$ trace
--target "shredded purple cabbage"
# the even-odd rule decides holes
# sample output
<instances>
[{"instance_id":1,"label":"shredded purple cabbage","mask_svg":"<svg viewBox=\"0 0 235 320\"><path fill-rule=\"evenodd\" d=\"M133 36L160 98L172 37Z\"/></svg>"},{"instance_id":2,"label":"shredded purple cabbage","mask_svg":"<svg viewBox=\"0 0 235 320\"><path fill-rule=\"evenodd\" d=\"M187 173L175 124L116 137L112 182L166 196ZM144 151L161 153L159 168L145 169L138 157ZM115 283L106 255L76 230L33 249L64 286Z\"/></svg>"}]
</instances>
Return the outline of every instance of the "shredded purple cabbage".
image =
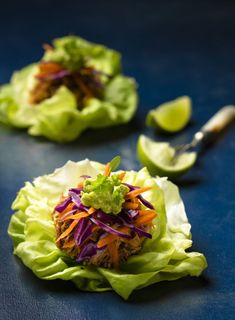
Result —
<instances>
[{"instance_id":1,"label":"shredded purple cabbage","mask_svg":"<svg viewBox=\"0 0 235 320\"><path fill-rule=\"evenodd\" d=\"M123 210L124 211L122 211L118 214L118 218L121 220L123 225L128 226L133 226L133 221L131 217Z\"/></svg>"},{"instance_id":2,"label":"shredded purple cabbage","mask_svg":"<svg viewBox=\"0 0 235 320\"><path fill-rule=\"evenodd\" d=\"M89 208L83 205L80 198L78 194L72 191L69 191L69 196L71 197L72 201L77 207L79 209L84 211L88 211L89 209Z\"/></svg>"},{"instance_id":3,"label":"shredded purple cabbage","mask_svg":"<svg viewBox=\"0 0 235 320\"><path fill-rule=\"evenodd\" d=\"M88 175L81 175L80 178L88 179L92 177Z\"/></svg>"},{"instance_id":4,"label":"shredded purple cabbage","mask_svg":"<svg viewBox=\"0 0 235 320\"><path fill-rule=\"evenodd\" d=\"M122 225L126 226L130 228L133 228L135 226L131 223L127 222L124 218L120 217L120 219L122 223Z\"/></svg>"},{"instance_id":5,"label":"shredded purple cabbage","mask_svg":"<svg viewBox=\"0 0 235 320\"><path fill-rule=\"evenodd\" d=\"M154 209L153 205L148 201L145 199L144 199L142 195L138 195L137 198L141 201L143 205L150 209ZM141 188L140 187L131 185L132 184L124 183L122 184L126 185L130 190L131 191Z\"/></svg>"},{"instance_id":6,"label":"shredded purple cabbage","mask_svg":"<svg viewBox=\"0 0 235 320\"><path fill-rule=\"evenodd\" d=\"M74 235L74 239L76 244L80 246L83 242L89 238L92 233L92 223L89 219L85 218L82 218L79 222L75 232Z\"/></svg>"},{"instance_id":7,"label":"shredded purple cabbage","mask_svg":"<svg viewBox=\"0 0 235 320\"><path fill-rule=\"evenodd\" d=\"M63 202L59 204L55 207L55 211L59 212L59 213L63 212L72 201L71 197L67 198L63 201Z\"/></svg>"},{"instance_id":8,"label":"shredded purple cabbage","mask_svg":"<svg viewBox=\"0 0 235 320\"><path fill-rule=\"evenodd\" d=\"M97 218L102 222L106 224L107 223L111 223L109 224L116 223L120 222L118 216L104 213L102 210L97 210L95 214L95 218Z\"/></svg>"},{"instance_id":9,"label":"shredded purple cabbage","mask_svg":"<svg viewBox=\"0 0 235 320\"><path fill-rule=\"evenodd\" d=\"M96 242L95 242L91 240L82 247L80 252L76 259L77 262L80 262L86 259L89 259L95 255L103 251L107 247L106 245L100 248L97 248Z\"/></svg>"},{"instance_id":10,"label":"shredded purple cabbage","mask_svg":"<svg viewBox=\"0 0 235 320\"><path fill-rule=\"evenodd\" d=\"M82 247L80 252L76 259L77 262L80 262L86 259L88 259L95 255L97 252L97 247L95 242L93 241L91 241Z\"/></svg>"},{"instance_id":11,"label":"shredded purple cabbage","mask_svg":"<svg viewBox=\"0 0 235 320\"><path fill-rule=\"evenodd\" d=\"M144 236L150 238L152 238L151 234L148 233L144 231L140 228L136 227L133 222L133 219L129 216L127 212L123 210L118 216L122 221L123 225L124 225L130 228L136 233L140 236Z\"/></svg>"},{"instance_id":12,"label":"shredded purple cabbage","mask_svg":"<svg viewBox=\"0 0 235 320\"><path fill-rule=\"evenodd\" d=\"M136 218L139 214L138 210L128 209L123 209L124 212L128 214L131 218Z\"/></svg>"},{"instance_id":13,"label":"shredded purple cabbage","mask_svg":"<svg viewBox=\"0 0 235 320\"><path fill-rule=\"evenodd\" d=\"M127 238L132 238L131 235L129 235L125 233L119 231L115 229L114 229L111 227L93 217L90 217L90 219L93 223L97 225L102 229L109 233L116 235L120 237Z\"/></svg>"},{"instance_id":14,"label":"shredded purple cabbage","mask_svg":"<svg viewBox=\"0 0 235 320\"><path fill-rule=\"evenodd\" d=\"M61 220L61 221L65 219L63 218L67 218L66 217L73 214L77 212L77 208L72 210L71 210L64 214L59 220Z\"/></svg>"},{"instance_id":15,"label":"shredded purple cabbage","mask_svg":"<svg viewBox=\"0 0 235 320\"><path fill-rule=\"evenodd\" d=\"M78 188L73 188L69 189L69 192L73 192L77 194L77 195L81 195L80 194L83 189L84 188L80 187Z\"/></svg>"},{"instance_id":16,"label":"shredded purple cabbage","mask_svg":"<svg viewBox=\"0 0 235 320\"><path fill-rule=\"evenodd\" d=\"M154 209L153 205L148 201L145 199L144 199L142 195L138 195L137 198L141 201L143 205L150 209Z\"/></svg>"},{"instance_id":17,"label":"shredded purple cabbage","mask_svg":"<svg viewBox=\"0 0 235 320\"><path fill-rule=\"evenodd\" d=\"M134 226L133 231L136 232L139 236L143 236L151 239L152 237L153 236L149 233L148 233L140 228Z\"/></svg>"},{"instance_id":18,"label":"shredded purple cabbage","mask_svg":"<svg viewBox=\"0 0 235 320\"><path fill-rule=\"evenodd\" d=\"M134 186L130 184L126 183L122 183L129 188L131 192L132 191L135 190L139 188L138 186Z\"/></svg>"}]
</instances>

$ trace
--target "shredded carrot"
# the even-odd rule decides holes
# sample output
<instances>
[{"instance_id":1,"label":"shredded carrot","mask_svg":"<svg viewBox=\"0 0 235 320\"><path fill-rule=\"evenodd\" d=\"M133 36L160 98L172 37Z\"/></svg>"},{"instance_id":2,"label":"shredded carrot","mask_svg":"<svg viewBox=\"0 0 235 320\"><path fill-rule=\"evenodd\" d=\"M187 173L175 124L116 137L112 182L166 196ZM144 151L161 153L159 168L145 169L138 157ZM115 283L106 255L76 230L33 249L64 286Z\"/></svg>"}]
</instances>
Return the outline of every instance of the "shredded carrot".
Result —
<instances>
[{"instance_id":1,"label":"shredded carrot","mask_svg":"<svg viewBox=\"0 0 235 320\"><path fill-rule=\"evenodd\" d=\"M72 212L68 213L70 212L65 213L65 214L61 216L57 216L57 217L59 221L63 221L67 219L66 218L71 216L72 214Z\"/></svg>"},{"instance_id":2,"label":"shredded carrot","mask_svg":"<svg viewBox=\"0 0 235 320\"><path fill-rule=\"evenodd\" d=\"M65 210L62 211L59 215L60 218L64 216L64 214L68 213L69 211L73 210L74 203L70 203L65 209Z\"/></svg>"},{"instance_id":3,"label":"shredded carrot","mask_svg":"<svg viewBox=\"0 0 235 320\"><path fill-rule=\"evenodd\" d=\"M65 200L66 196L63 194L61 194L60 198L60 202L63 202L61 201Z\"/></svg>"},{"instance_id":4,"label":"shredded carrot","mask_svg":"<svg viewBox=\"0 0 235 320\"><path fill-rule=\"evenodd\" d=\"M84 217L88 216L88 213L84 211L77 213L74 215L70 215L64 218L63 221L70 220L70 219L73 220L77 220L77 219L79 220Z\"/></svg>"},{"instance_id":5,"label":"shredded carrot","mask_svg":"<svg viewBox=\"0 0 235 320\"><path fill-rule=\"evenodd\" d=\"M124 208L129 209L133 209L133 210L138 208L139 206L139 204L137 203L129 202L125 202L123 205Z\"/></svg>"},{"instance_id":6,"label":"shredded carrot","mask_svg":"<svg viewBox=\"0 0 235 320\"><path fill-rule=\"evenodd\" d=\"M92 207L90 207L88 211L88 215L92 214L98 209L96 209Z\"/></svg>"},{"instance_id":7,"label":"shredded carrot","mask_svg":"<svg viewBox=\"0 0 235 320\"><path fill-rule=\"evenodd\" d=\"M74 215L70 215L66 217L63 219L63 216L59 219L62 220L66 221L64 220L74 219L72 220L83 218L81 217L85 217L94 213L96 210L96 209L92 207L90 208L89 208L88 212L84 211L81 211L77 213Z\"/></svg>"},{"instance_id":8,"label":"shredded carrot","mask_svg":"<svg viewBox=\"0 0 235 320\"><path fill-rule=\"evenodd\" d=\"M155 212L151 212L148 214L146 214L143 216L138 217L135 222L135 225L138 226L146 224L149 224L153 219L154 218L156 217L156 213Z\"/></svg>"},{"instance_id":9,"label":"shredded carrot","mask_svg":"<svg viewBox=\"0 0 235 320\"><path fill-rule=\"evenodd\" d=\"M78 223L79 220L74 220L70 225L59 237L56 241L57 242L69 235L74 228L75 228Z\"/></svg>"},{"instance_id":10,"label":"shredded carrot","mask_svg":"<svg viewBox=\"0 0 235 320\"><path fill-rule=\"evenodd\" d=\"M99 226L95 225L93 225L92 229L92 233L94 233L97 229L101 228Z\"/></svg>"},{"instance_id":11,"label":"shredded carrot","mask_svg":"<svg viewBox=\"0 0 235 320\"><path fill-rule=\"evenodd\" d=\"M130 198L131 202L135 203L140 204L139 201L140 200L136 197L131 199Z\"/></svg>"},{"instance_id":12,"label":"shredded carrot","mask_svg":"<svg viewBox=\"0 0 235 320\"><path fill-rule=\"evenodd\" d=\"M109 244L117 239L117 235L110 234L108 235L102 239L99 240L97 244L97 247L100 248L108 244Z\"/></svg>"},{"instance_id":13,"label":"shredded carrot","mask_svg":"<svg viewBox=\"0 0 235 320\"><path fill-rule=\"evenodd\" d=\"M69 241L65 243L64 242L63 248L72 248L75 244L75 243L74 239L73 239Z\"/></svg>"},{"instance_id":14,"label":"shredded carrot","mask_svg":"<svg viewBox=\"0 0 235 320\"><path fill-rule=\"evenodd\" d=\"M53 51L54 48L50 45L46 43L44 43L43 46L42 46L45 51Z\"/></svg>"},{"instance_id":15,"label":"shredded carrot","mask_svg":"<svg viewBox=\"0 0 235 320\"><path fill-rule=\"evenodd\" d=\"M63 70L63 67L57 63L51 62L47 62L45 63L40 63L39 66L39 75L43 75L52 73L57 72Z\"/></svg>"},{"instance_id":16,"label":"shredded carrot","mask_svg":"<svg viewBox=\"0 0 235 320\"><path fill-rule=\"evenodd\" d=\"M116 241L109 243L108 246L108 250L110 254L113 265L115 269L118 269L119 265L119 258L118 249Z\"/></svg>"},{"instance_id":17,"label":"shredded carrot","mask_svg":"<svg viewBox=\"0 0 235 320\"><path fill-rule=\"evenodd\" d=\"M147 214L152 213L156 215L157 215L156 211L152 210L139 210L138 213L139 211L139 216L145 216Z\"/></svg>"},{"instance_id":18,"label":"shredded carrot","mask_svg":"<svg viewBox=\"0 0 235 320\"><path fill-rule=\"evenodd\" d=\"M84 181L82 181L78 183L77 187L79 188L83 188L84 186Z\"/></svg>"},{"instance_id":19,"label":"shredded carrot","mask_svg":"<svg viewBox=\"0 0 235 320\"><path fill-rule=\"evenodd\" d=\"M120 237L118 235L108 234L107 236L102 239L99 240L97 244L97 247L100 248L114 241L118 238ZM118 231L128 234L129 228L128 228L124 226L125 227L118 228Z\"/></svg>"},{"instance_id":20,"label":"shredded carrot","mask_svg":"<svg viewBox=\"0 0 235 320\"><path fill-rule=\"evenodd\" d=\"M126 174L126 172L124 171L120 173L119 176L119 180L121 180L122 181Z\"/></svg>"},{"instance_id":21,"label":"shredded carrot","mask_svg":"<svg viewBox=\"0 0 235 320\"><path fill-rule=\"evenodd\" d=\"M100 230L100 227L96 225L93 225L92 228L92 233L89 239L94 241L97 242L97 237L96 230Z\"/></svg>"},{"instance_id":22,"label":"shredded carrot","mask_svg":"<svg viewBox=\"0 0 235 320\"><path fill-rule=\"evenodd\" d=\"M110 164L111 163L107 163L104 170L104 174L102 175L106 176L109 176L111 171Z\"/></svg>"},{"instance_id":23,"label":"shredded carrot","mask_svg":"<svg viewBox=\"0 0 235 320\"><path fill-rule=\"evenodd\" d=\"M135 197L140 194L149 190L153 188L151 186L147 186L145 187L139 188L134 190L127 193L125 197L126 199L130 199Z\"/></svg>"}]
</instances>

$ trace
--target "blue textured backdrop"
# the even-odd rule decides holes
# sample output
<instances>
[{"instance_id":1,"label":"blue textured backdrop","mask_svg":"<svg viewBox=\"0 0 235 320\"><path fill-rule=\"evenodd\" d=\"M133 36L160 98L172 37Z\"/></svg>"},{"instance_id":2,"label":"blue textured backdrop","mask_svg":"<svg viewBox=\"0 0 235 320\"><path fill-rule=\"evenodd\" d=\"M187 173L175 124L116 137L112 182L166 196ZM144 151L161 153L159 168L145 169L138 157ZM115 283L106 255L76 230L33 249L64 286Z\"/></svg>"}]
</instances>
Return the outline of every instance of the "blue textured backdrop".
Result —
<instances>
[{"instance_id":1,"label":"blue textured backdrop","mask_svg":"<svg viewBox=\"0 0 235 320\"><path fill-rule=\"evenodd\" d=\"M85 132L78 141L65 145L57 145L46 140L29 137L25 132L0 126L0 201L1 205L0 244L0 320L31 319L157 319L235 319L234 248L234 176L235 132L233 127L228 130L218 139L216 143L204 152L193 170L178 182L192 227L195 250L202 251L208 259L209 267L201 278L187 278L172 282L158 284L134 293L129 301L125 302L112 292L97 294L77 291L72 284L60 281L47 282L38 279L16 258L12 255L12 244L7 235L7 227L11 213L10 206L19 188L23 186L24 182L44 173L48 173L68 160L79 160L86 157L105 162L118 153L123 157L122 167L126 169L138 169L140 166L135 156L135 146L138 135L143 132L160 140L170 140L175 143L189 140L193 133L220 107L226 104L235 103L235 44L234 40L235 28L235 1L123 1L46 1L42 0L35 3L28 1L5 1L0 10L0 83L8 82L12 72L31 62L39 59L42 53L41 44L55 37L72 33L85 37L89 40L105 44L122 52L124 72L136 78L139 85L140 102L136 117L130 124L110 129ZM194 105L193 121L183 132L173 137L166 137L154 134L151 130L144 127L143 120L149 108L186 93L192 97Z\"/></svg>"}]
</instances>

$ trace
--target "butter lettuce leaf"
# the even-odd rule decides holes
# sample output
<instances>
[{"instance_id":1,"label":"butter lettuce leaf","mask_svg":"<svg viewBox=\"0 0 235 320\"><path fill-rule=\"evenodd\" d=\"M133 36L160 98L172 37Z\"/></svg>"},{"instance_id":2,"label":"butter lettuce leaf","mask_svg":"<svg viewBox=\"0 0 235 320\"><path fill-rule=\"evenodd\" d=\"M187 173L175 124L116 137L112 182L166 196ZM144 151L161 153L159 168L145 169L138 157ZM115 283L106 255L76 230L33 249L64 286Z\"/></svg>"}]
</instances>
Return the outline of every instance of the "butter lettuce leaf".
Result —
<instances>
[{"instance_id":1,"label":"butter lettuce leaf","mask_svg":"<svg viewBox=\"0 0 235 320\"><path fill-rule=\"evenodd\" d=\"M43 61L53 61L61 64L70 70L75 71L79 68L84 64L89 67L95 67L96 70L101 71L109 75L114 75L120 73L121 67L121 57L120 53L114 50L108 48L102 45L93 43L79 37L71 35L65 37L54 39L53 44L54 50L50 50L46 51L43 57Z\"/></svg>"},{"instance_id":2,"label":"butter lettuce leaf","mask_svg":"<svg viewBox=\"0 0 235 320\"><path fill-rule=\"evenodd\" d=\"M102 77L102 81L104 88L104 94L102 99L92 98L87 98L85 102L83 110L78 109L74 94L70 90L65 87L61 86L52 97L44 100L40 103L34 105L30 103L30 91L34 88L37 83L35 76L38 71L38 64L34 63L13 74L9 84L0 87L0 122L21 128L27 128L29 134L35 136L43 136L51 140L58 142L67 142L76 139L86 128L101 128L126 123L132 118L136 110L138 100L135 80L121 74L121 57L119 53L104 46L92 43L75 36L70 36L56 39L53 43L55 49L44 54L42 60L58 62L62 64L71 71L76 70L82 64L88 67L93 67L100 72L107 75Z\"/></svg>"},{"instance_id":3,"label":"butter lettuce leaf","mask_svg":"<svg viewBox=\"0 0 235 320\"><path fill-rule=\"evenodd\" d=\"M102 291L113 290L127 300L133 290L140 289L157 282L167 280L174 280L189 275L198 277L207 265L204 255L200 253L186 251L192 244L190 227L180 195L177 187L165 178L152 178L145 168L138 172L130 171L125 174L125 182L140 186L154 186L151 190L145 193L145 198L154 205L158 213L154 221L155 227L152 232L152 239L145 239L141 252L132 256L121 266L120 271L109 269L83 266L76 263L65 253L58 249L55 243L55 230L52 219L52 212L59 200L62 193L66 193L68 189L77 185L81 175L90 175L93 179L104 170L104 166L96 162L86 160L78 162L67 162L64 167L57 169L51 174L36 178L32 183L28 182L19 192L12 206L15 212L12 216L9 226L8 232L13 241L14 247L14 252L23 262L28 267L40 278L46 280L60 279L73 281L79 289L89 291Z\"/></svg>"}]
</instances>

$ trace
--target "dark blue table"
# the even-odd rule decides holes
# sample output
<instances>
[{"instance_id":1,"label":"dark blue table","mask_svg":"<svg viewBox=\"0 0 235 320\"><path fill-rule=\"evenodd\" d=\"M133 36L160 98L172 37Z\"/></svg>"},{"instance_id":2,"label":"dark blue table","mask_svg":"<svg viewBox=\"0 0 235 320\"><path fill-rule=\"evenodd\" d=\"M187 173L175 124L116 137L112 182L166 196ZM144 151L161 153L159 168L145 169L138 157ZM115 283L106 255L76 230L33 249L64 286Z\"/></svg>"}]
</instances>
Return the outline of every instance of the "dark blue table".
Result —
<instances>
[{"instance_id":1,"label":"dark blue table","mask_svg":"<svg viewBox=\"0 0 235 320\"><path fill-rule=\"evenodd\" d=\"M234 132L234 127L226 131L217 142L203 153L194 169L178 182L192 227L194 244L193 249L205 253L209 266L201 278L186 278L173 282L161 283L134 293L127 303L112 292L96 294L80 292L70 283L59 281L50 282L39 280L12 254L12 244L7 235L7 228L11 214L10 206L17 192L27 180L49 172L62 165L69 159L80 160L86 157L105 162L118 153L123 157L122 167L126 169L139 169L140 165L135 156L135 146L138 135L143 132L160 140L168 140L176 143L189 140L193 133L221 106L235 102L235 44L234 40L235 28L235 1L123 1L40 1L36 2L20 1L14 3L7 1L1 5L0 18L0 83L8 82L12 71L40 58L42 53L41 44L55 37L71 33L78 34L92 41L103 43L122 52L125 73L136 78L139 85L140 102L138 111L133 121L128 125L97 131L87 131L75 142L65 145L57 145L46 140L29 137L25 132L0 126L0 201L1 205L0 244L0 320L31 319L149 319L235 319L234 248L235 233L234 202ZM190 95L194 103L193 122L183 132L173 137L160 136L145 128L143 121L148 109L160 103L184 94Z\"/></svg>"}]
</instances>

